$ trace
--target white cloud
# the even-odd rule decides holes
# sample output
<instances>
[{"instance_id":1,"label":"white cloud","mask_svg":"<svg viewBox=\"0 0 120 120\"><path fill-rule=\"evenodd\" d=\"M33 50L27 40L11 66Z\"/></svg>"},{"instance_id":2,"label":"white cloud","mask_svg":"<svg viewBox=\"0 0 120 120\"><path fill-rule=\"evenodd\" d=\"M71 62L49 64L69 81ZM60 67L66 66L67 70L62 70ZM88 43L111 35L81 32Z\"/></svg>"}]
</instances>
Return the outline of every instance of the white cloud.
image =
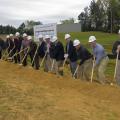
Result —
<instances>
[{"instance_id":1,"label":"white cloud","mask_svg":"<svg viewBox=\"0 0 120 120\"><path fill-rule=\"evenodd\" d=\"M49 22L58 22L63 19L67 19L72 17L77 18L77 17L83 9L84 7L88 6L91 0L72 0L74 1L66 0L18 0L20 1L14 0L0 0L0 13L1 17L0 20L0 24L11 24L17 26L21 23L20 22L30 19L43 21L42 22L44 23Z\"/></svg>"}]
</instances>

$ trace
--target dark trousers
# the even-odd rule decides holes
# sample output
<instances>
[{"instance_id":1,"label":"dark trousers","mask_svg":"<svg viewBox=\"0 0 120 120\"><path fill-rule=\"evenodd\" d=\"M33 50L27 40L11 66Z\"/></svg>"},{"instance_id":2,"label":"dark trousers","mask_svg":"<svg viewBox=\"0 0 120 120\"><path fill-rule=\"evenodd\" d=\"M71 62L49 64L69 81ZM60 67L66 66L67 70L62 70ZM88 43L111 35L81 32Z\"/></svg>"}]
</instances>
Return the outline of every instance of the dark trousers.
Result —
<instances>
[{"instance_id":1,"label":"dark trousers","mask_svg":"<svg viewBox=\"0 0 120 120\"><path fill-rule=\"evenodd\" d=\"M2 57L2 51L0 51L0 60Z\"/></svg>"},{"instance_id":2,"label":"dark trousers","mask_svg":"<svg viewBox=\"0 0 120 120\"><path fill-rule=\"evenodd\" d=\"M35 52L33 51L34 52L29 52L26 56L22 64L24 65L22 66L26 66L27 64L27 59L29 55L30 57L30 58L32 66L33 67L38 70L39 68L39 56L37 54L34 59ZM33 58L34 60L33 64L32 65Z\"/></svg>"},{"instance_id":3,"label":"dark trousers","mask_svg":"<svg viewBox=\"0 0 120 120\"><path fill-rule=\"evenodd\" d=\"M16 54L18 55L14 56L14 59L15 63L20 63L20 54ZM20 52L20 50L14 50L13 52L14 54Z\"/></svg>"},{"instance_id":4,"label":"dark trousers","mask_svg":"<svg viewBox=\"0 0 120 120\"><path fill-rule=\"evenodd\" d=\"M8 49L8 52L9 56L7 57L12 57L14 55L14 51L12 47L11 49Z\"/></svg>"},{"instance_id":5,"label":"dark trousers","mask_svg":"<svg viewBox=\"0 0 120 120\"><path fill-rule=\"evenodd\" d=\"M33 67L37 70L38 70L40 66L39 63L39 55L37 53L35 56L35 53L30 53L31 59L33 61L30 61L34 63L32 63L32 67ZM34 58L34 62L33 60Z\"/></svg>"}]
</instances>

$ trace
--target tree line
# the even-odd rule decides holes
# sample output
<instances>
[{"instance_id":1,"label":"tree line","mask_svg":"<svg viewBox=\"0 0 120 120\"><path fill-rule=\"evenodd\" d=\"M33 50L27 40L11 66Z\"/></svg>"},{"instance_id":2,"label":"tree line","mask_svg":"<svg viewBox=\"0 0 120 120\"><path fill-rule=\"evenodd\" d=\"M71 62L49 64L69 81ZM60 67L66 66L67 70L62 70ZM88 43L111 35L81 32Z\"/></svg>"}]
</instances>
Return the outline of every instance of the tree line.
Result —
<instances>
[{"instance_id":1,"label":"tree line","mask_svg":"<svg viewBox=\"0 0 120 120\"><path fill-rule=\"evenodd\" d=\"M109 32L113 33L114 32L118 32L118 30L120 27L120 0L92 0L89 6L85 7L83 12L81 12L79 16L78 17L78 18L80 21L82 25L82 30L85 31L98 31Z\"/></svg>"},{"instance_id":2,"label":"tree line","mask_svg":"<svg viewBox=\"0 0 120 120\"><path fill-rule=\"evenodd\" d=\"M82 26L82 31L98 31L109 32L113 33L114 32L118 32L118 29L120 29L120 0L92 0L89 6L85 7L83 11L79 14L78 19L80 22ZM33 35L34 31L33 30L34 25L40 25L43 23L39 21L28 20L24 22L17 28L14 27L9 25L6 26L0 25L0 34L8 34L17 32L17 31L21 33L21 34L25 32L31 35ZM61 20L61 24L67 24L74 23L74 18L71 18L67 20Z\"/></svg>"},{"instance_id":3,"label":"tree line","mask_svg":"<svg viewBox=\"0 0 120 120\"><path fill-rule=\"evenodd\" d=\"M30 35L33 35L34 32L33 27L36 25L40 25L43 23L39 21L35 21L31 20L30 21L28 20L24 22L17 28L13 27L15 26L5 25L7 26L0 25L0 34L11 34L9 33L15 34L16 32L20 32L21 34L26 33Z\"/></svg>"}]
</instances>

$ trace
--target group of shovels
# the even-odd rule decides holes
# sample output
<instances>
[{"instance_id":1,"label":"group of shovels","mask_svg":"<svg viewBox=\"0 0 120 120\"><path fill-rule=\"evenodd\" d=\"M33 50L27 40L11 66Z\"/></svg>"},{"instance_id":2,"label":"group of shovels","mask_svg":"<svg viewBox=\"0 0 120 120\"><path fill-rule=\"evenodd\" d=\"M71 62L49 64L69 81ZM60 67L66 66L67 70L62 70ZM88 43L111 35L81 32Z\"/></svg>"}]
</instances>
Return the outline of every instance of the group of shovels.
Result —
<instances>
[{"instance_id":1,"label":"group of shovels","mask_svg":"<svg viewBox=\"0 0 120 120\"><path fill-rule=\"evenodd\" d=\"M21 50L21 51L18 52L13 55L14 56L9 57L11 53L12 53L15 48L15 47L14 45L13 49L11 49L8 53L8 49L11 47L9 46L5 51L3 55L1 60L10 61L11 61L15 58L14 57L20 54L26 50L27 50L26 53L21 61L21 66L24 61L26 57L27 56L30 49L29 47L26 48ZM93 62L91 76L91 80L90 80L92 84L93 80L94 72L95 66L94 68L95 64L95 58L94 56ZM114 77L114 82L116 78L116 77L118 62L119 52L117 55L115 68ZM38 47L36 49L35 54L31 63L31 65L33 65L35 60L35 58L37 54L38 48L39 50L39 44ZM47 52L46 52L40 64L40 66L41 68L46 58L47 54ZM68 58L69 57L65 57L65 59L63 63L63 66L59 69L64 70L65 64ZM53 59L51 67L50 71L51 70L52 73L55 64L55 60ZM74 79L78 71L80 66L78 65L74 73L73 77ZM113 83L110 84L113 85Z\"/></svg>"}]
</instances>

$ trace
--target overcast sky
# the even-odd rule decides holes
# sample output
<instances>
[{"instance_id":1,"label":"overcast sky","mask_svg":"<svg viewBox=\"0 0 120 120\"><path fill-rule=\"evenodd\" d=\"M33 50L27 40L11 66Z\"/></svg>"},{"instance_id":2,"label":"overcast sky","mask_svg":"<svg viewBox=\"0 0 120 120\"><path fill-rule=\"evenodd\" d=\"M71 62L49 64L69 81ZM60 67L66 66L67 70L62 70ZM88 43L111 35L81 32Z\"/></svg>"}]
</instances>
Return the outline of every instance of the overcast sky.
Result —
<instances>
[{"instance_id":1,"label":"overcast sky","mask_svg":"<svg viewBox=\"0 0 120 120\"><path fill-rule=\"evenodd\" d=\"M72 17L76 18L77 20L77 17L84 8L85 7L89 5L91 0L0 0L0 24L6 25L7 24L13 25L15 26L19 26L23 21L28 20L35 20L40 21L45 24L46 23L51 23L57 22L57 23L61 20L68 19Z\"/></svg>"}]
</instances>

